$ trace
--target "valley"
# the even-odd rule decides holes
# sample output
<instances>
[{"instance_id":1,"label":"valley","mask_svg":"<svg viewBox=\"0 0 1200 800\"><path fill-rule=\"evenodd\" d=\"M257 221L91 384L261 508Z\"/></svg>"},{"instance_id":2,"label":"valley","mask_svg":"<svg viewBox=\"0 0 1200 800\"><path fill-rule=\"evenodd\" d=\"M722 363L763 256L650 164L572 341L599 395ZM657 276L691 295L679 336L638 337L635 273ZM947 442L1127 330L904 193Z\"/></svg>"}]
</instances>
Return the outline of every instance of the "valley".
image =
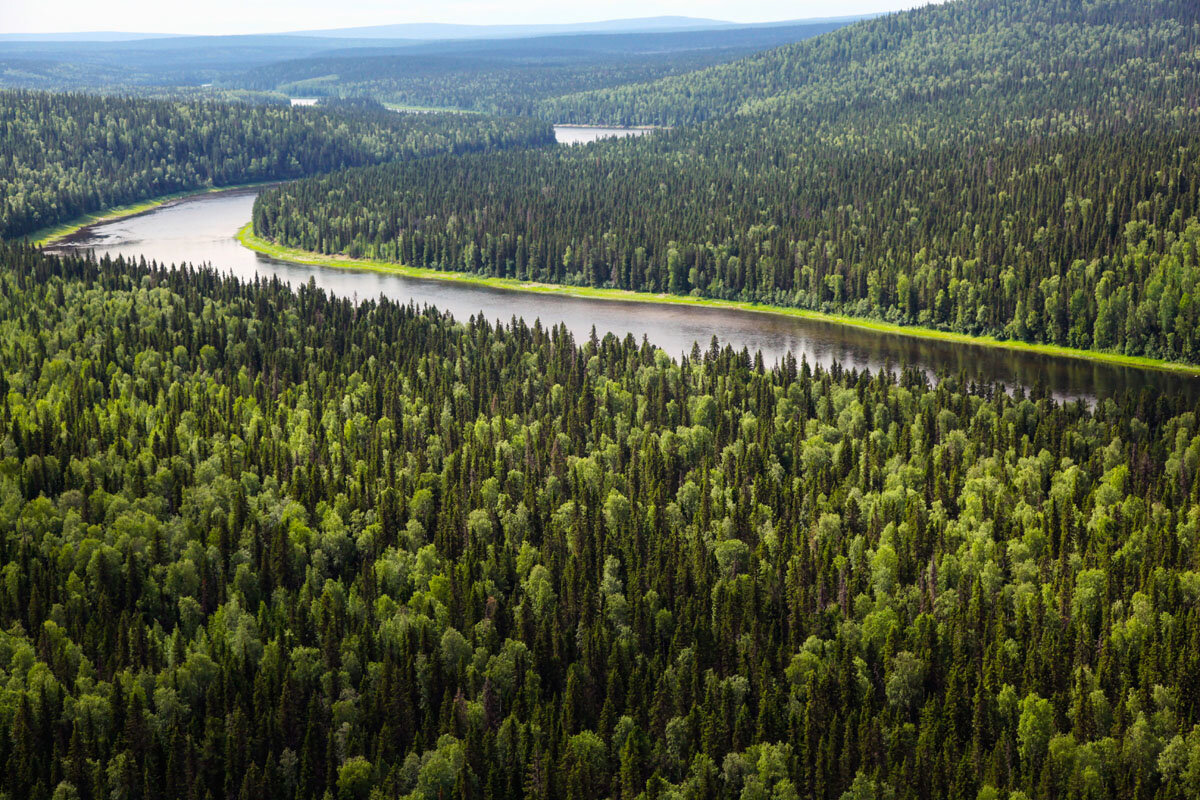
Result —
<instances>
[{"instance_id":1,"label":"valley","mask_svg":"<svg viewBox=\"0 0 1200 800\"><path fill-rule=\"evenodd\" d=\"M594 328L599 335L647 337L651 344L676 357L690 353L694 344L705 350L713 338L737 350L760 353L767 364L778 364L789 353L814 365L877 372L907 367L920 369L933 381L940 375L1045 392L1061 401L1083 400L1089 402L1143 391L1200 401L1200 369L1085 352L1041 353L1022 343L973 343L947 335L923 337L913 328L862 325L859 320L796 314L762 305L745 312L733 303L580 287L495 280L459 272L443 273L379 262L365 263L282 251L250 238L246 231L257 190L251 189L190 198L163 209L123 220L89 226L54 245L57 252L93 252L98 256L173 263L212 264L244 281L278 278L296 287L310 283L337 297L367 300L384 296L395 302L434 306L464 320L477 314L490 321L509 319L515 307L526 320L564 326L579 340L586 339Z\"/></svg>"},{"instance_id":2,"label":"valley","mask_svg":"<svg viewBox=\"0 0 1200 800\"><path fill-rule=\"evenodd\" d=\"M594 19L601 9L468 3L388 7L212 0L207 5L14 1L0 17L0 800L1195 800L1200 779L1200 6L1193 0L863 0L852 18L830 0L795 7L714 0L695 18L670 0L644 0L630 18Z\"/></svg>"}]
</instances>

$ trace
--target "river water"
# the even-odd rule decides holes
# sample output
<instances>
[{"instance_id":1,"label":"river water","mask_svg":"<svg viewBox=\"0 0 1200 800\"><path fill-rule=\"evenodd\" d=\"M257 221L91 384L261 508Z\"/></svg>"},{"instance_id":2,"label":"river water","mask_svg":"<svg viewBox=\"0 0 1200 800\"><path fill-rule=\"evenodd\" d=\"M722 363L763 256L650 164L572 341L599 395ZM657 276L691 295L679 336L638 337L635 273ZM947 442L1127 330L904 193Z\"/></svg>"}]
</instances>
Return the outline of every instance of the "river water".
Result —
<instances>
[{"instance_id":1,"label":"river water","mask_svg":"<svg viewBox=\"0 0 1200 800\"><path fill-rule=\"evenodd\" d=\"M644 337L676 357L690 351L694 342L706 348L714 336L740 350L761 351L768 364L776 363L788 350L812 363L878 371L912 364L932 374L964 374L971 380L1032 387L1041 384L1060 400L1082 398L1090 402L1128 389L1175 393L1200 402L1200 379L1172 373L1115 366L1079 359L1028 354L991 347L950 343L777 315L722 309L574 298L506 290L370 272L303 265L262 256L239 245L234 235L250 218L256 190L237 190L183 199L141 215L91 227L63 242L58 249L91 249L98 255L141 257L163 263L208 264L243 279L275 276L294 285L310 281L339 296L361 299L382 297L433 305L463 319L478 313L492 320L508 321L515 316L549 325L564 323L580 341L592 331Z\"/></svg>"}]
</instances>

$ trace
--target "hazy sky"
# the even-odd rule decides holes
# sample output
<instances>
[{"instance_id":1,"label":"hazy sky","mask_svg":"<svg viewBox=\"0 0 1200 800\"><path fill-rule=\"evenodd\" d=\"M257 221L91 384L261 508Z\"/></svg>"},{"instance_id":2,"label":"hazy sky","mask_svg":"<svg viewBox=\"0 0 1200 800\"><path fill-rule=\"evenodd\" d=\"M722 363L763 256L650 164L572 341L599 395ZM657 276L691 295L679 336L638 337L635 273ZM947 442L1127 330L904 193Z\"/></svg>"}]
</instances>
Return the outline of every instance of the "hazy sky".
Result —
<instances>
[{"instance_id":1,"label":"hazy sky","mask_svg":"<svg viewBox=\"0 0 1200 800\"><path fill-rule=\"evenodd\" d=\"M447 0L443 2L419 2L411 0L163 0L0 0L0 33L31 32L120 31L202 34L268 32L414 22L439 22L481 24L596 21L609 19L666 15L682 15L748 22L846 15L902 9L924 4L925 0L657 0L606 0L592 3L564 2L560 0Z\"/></svg>"}]
</instances>

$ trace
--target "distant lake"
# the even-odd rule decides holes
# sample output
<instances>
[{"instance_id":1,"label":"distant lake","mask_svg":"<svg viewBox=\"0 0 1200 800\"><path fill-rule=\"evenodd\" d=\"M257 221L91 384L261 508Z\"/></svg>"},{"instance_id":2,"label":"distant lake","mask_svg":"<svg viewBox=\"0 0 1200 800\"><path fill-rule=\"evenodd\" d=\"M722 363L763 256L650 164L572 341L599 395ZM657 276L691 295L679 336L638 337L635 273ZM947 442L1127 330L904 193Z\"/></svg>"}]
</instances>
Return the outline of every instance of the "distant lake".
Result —
<instances>
[{"instance_id":1,"label":"distant lake","mask_svg":"<svg viewBox=\"0 0 1200 800\"><path fill-rule=\"evenodd\" d=\"M589 336L593 326L600 337L607 333L644 337L676 357L689 352L695 342L705 350L714 336L740 350L761 351L767 364L777 363L788 350L812 363L875 371L913 365L931 374L963 374L969 380L1028 386L1043 385L1059 399L1081 398L1091 401L1131 389L1176 395L1200 402L1200 378L1076 359L918 338L787 316L726 309L575 298L467 285L434 279L417 279L375 272L304 265L264 256L242 247L234 235L249 220L257 189L202 195L177 201L142 215L86 228L56 249L92 249L98 255L141 257L163 263L208 263L243 280L275 276L295 286L313 280L316 285L339 296L360 300L382 296L399 301L433 305L463 320L477 314L507 322L515 316L547 325L565 324L579 341Z\"/></svg>"},{"instance_id":2,"label":"distant lake","mask_svg":"<svg viewBox=\"0 0 1200 800\"><path fill-rule=\"evenodd\" d=\"M562 125L554 125L555 137L558 143L570 145L590 143L602 139L645 135L652 132L654 128L636 127L628 128L620 127ZM390 108L399 113L412 114L441 113L439 109L412 108L395 106ZM290 105L295 106L315 106L319 102L319 98L290 98Z\"/></svg>"},{"instance_id":3,"label":"distant lake","mask_svg":"<svg viewBox=\"0 0 1200 800\"><path fill-rule=\"evenodd\" d=\"M583 144L592 142L600 139L643 135L652 132L652 128L633 128L585 126L555 125L554 130L556 139L561 144Z\"/></svg>"}]
</instances>

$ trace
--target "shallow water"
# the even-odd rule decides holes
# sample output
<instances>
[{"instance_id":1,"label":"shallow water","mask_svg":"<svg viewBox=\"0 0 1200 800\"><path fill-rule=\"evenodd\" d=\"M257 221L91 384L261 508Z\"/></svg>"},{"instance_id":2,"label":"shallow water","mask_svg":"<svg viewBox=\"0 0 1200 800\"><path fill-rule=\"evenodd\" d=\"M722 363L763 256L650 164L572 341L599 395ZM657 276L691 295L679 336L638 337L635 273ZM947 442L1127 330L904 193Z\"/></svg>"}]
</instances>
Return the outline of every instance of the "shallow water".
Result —
<instances>
[{"instance_id":1,"label":"shallow water","mask_svg":"<svg viewBox=\"0 0 1200 800\"><path fill-rule=\"evenodd\" d=\"M327 291L357 299L380 297L433 305L463 319L475 314L506 322L515 316L549 325L564 323L579 340L590 335L593 325L600 336L608 332L644 337L676 357L690 351L694 342L706 349L713 336L741 350L760 351L768 364L776 363L788 350L814 364L840 363L846 368L878 370L913 365L935 374L964 374L968 379L1031 387L1040 383L1061 400L1080 398L1091 401L1129 389L1180 394L1194 402L1200 400L1200 378L1076 359L1015 352L998 348L935 341L777 315L723 309L575 298L457 284L452 282L298 264L262 256L239 245L234 236L250 217L256 189L188 197L142 215L87 228L60 245L59 249L92 249L99 255L121 255L168 263L206 263L244 279L275 276L294 285L311 280Z\"/></svg>"}]
</instances>

